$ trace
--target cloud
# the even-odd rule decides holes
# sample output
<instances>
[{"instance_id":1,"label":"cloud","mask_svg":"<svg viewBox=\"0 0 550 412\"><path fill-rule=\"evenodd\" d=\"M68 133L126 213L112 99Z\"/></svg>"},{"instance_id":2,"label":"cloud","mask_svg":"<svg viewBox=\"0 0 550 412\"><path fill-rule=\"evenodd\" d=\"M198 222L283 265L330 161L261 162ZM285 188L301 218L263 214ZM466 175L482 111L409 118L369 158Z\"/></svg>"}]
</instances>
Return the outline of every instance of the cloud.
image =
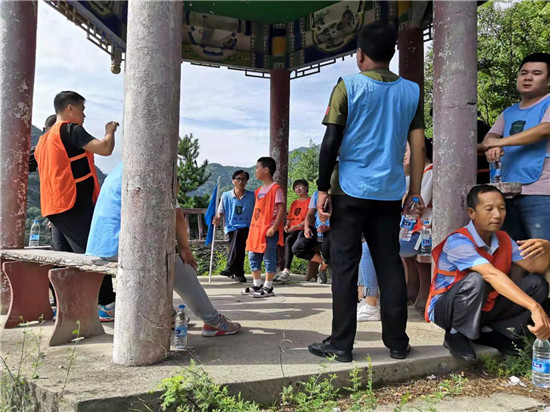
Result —
<instances>
[{"instance_id":1,"label":"cloud","mask_svg":"<svg viewBox=\"0 0 550 412\"><path fill-rule=\"evenodd\" d=\"M269 80L244 76L244 72L221 68L217 69L183 63L181 76L180 135L191 133L200 141L200 158L225 165L252 166L258 157L268 154L269 146L269 113L270 87ZM110 56L86 39L85 32L43 2L39 2L36 69L34 92L33 124L41 126L46 117L53 113L53 97L61 90L75 90L87 98L85 126L89 133L99 138L103 136L105 122L112 120L120 121L122 128L117 132L115 152L109 157L96 156L96 162L105 172L109 172L120 160L123 135L124 74L114 75L110 72ZM340 76L357 72L354 56L322 68L320 73L291 81L289 149L308 145L310 140L320 144L324 133L324 127L321 123L333 88ZM391 69L397 73L397 58L391 64Z\"/></svg>"}]
</instances>

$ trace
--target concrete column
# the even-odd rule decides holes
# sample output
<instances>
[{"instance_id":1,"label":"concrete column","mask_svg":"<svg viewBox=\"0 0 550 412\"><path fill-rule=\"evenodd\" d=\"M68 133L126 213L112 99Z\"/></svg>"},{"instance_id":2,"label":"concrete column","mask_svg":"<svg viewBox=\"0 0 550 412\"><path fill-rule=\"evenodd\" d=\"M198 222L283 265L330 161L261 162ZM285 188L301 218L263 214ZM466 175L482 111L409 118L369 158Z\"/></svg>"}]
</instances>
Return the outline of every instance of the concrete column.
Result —
<instances>
[{"instance_id":1,"label":"concrete column","mask_svg":"<svg viewBox=\"0 0 550 412\"><path fill-rule=\"evenodd\" d=\"M281 187L286 197L288 180L288 164L289 142L289 110L290 88L290 72L285 69L276 69L270 71L270 155L277 161L277 171L274 176L275 180Z\"/></svg>"},{"instance_id":2,"label":"concrete column","mask_svg":"<svg viewBox=\"0 0 550 412\"><path fill-rule=\"evenodd\" d=\"M434 174L433 193L434 215L434 245L443 240L446 235L463 225L467 221L466 206L467 187L476 183L476 144L477 124L476 120L477 86L477 1L435 1L434 6L434 76L433 80L434 100Z\"/></svg>"},{"instance_id":3,"label":"concrete column","mask_svg":"<svg viewBox=\"0 0 550 412\"><path fill-rule=\"evenodd\" d=\"M122 224L120 237L119 270L117 280L116 319L114 333L113 362L128 366L153 364L163 359L170 348L172 290L175 249L175 168L179 122L179 113L183 2L131 1L128 5L128 21L125 84L122 198Z\"/></svg>"},{"instance_id":4,"label":"concrete column","mask_svg":"<svg viewBox=\"0 0 550 412\"><path fill-rule=\"evenodd\" d=\"M424 46L422 29L419 27L407 27L400 30L398 38L399 62L399 75L404 78L415 82L420 85L421 100L423 103L424 89Z\"/></svg>"},{"instance_id":5,"label":"concrete column","mask_svg":"<svg viewBox=\"0 0 550 412\"><path fill-rule=\"evenodd\" d=\"M28 168L31 134L32 103L35 69L37 16L37 1L0 1L0 8L0 204L0 248L20 248L24 246L25 222L27 202Z\"/></svg>"}]
</instances>

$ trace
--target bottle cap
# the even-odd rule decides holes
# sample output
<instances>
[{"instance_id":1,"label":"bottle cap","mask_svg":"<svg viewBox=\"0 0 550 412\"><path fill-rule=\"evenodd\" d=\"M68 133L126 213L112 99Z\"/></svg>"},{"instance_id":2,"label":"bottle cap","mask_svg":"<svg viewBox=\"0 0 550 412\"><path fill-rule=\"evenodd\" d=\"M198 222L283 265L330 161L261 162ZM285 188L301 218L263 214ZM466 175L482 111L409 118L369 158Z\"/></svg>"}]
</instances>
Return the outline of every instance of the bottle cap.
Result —
<instances>
[{"instance_id":1,"label":"bottle cap","mask_svg":"<svg viewBox=\"0 0 550 412\"><path fill-rule=\"evenodd\" d=\"M35 223L39 223L39 220L36 219L32 222Z\"/></svg>"},{"instance_id":2,"label":"bottle cap","mask_svg":"<svg viewBox=\"0 0 550 412\"><path fill-rule=\"evenodd\" d=\"M429 224L429 222L430 221L426 220L425 219L424 224Z\"/></svg>"},{"instance_id":3,"label":"bottle cap","mask_svg":"<svg viewBox=\"0 0 550 412\"><path fill-rule=\"evenodd\" d=\"M184 309L186 307L183 303L182 305L179 305L178 308L180 309Z\"/></svg>"},{"instance_id":4,"label":"bottle cap","mask_svg":"<svg viewBox=\"0 0 550 412\"><path fill-rule=\"evenodd\" d=\"M413 197L412 200L416 202L420 201L419 200L419 198L417 197Z\"/></svg>"}]
</instances>

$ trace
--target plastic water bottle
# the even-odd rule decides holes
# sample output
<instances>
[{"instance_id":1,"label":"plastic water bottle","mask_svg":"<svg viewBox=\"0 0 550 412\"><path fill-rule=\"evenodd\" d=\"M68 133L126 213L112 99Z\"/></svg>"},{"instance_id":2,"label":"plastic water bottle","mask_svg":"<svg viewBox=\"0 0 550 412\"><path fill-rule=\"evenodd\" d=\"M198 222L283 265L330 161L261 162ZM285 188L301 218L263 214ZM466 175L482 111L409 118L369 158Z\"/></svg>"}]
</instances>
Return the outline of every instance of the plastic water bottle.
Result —
<instances>
[{"instance_id":1,"label":"plastic water bottle","mask_svg":"<svg viewBox=\"0 0 550 412\"><path fill-rule=\"evenodd\" d=\"M185 305L179 305L178 311L176 315L175 325L174 330L174 346L178 349L185 349L187 346L188 327L189 321Z\"/></svg>"},{"instance_id":2,"label":"plastic water bottle","mask_svg":"<svg viewBox=\"0 0 550 412\"><path fill-rule=\"evenodd\" d=\"M545 388L550 388L550 340L544 340L536 339L533 345L532 375L532 382L534 386Z\"/></svg>"},{"instance_id":3,"label":"plastic water bottle","mask_svg":"<svg viewBox=\"0 0 550 412\"><path fill-rule=\"evenodd\" d=\"M421 246L420 255L425 256L430 256L432 251L432 237L431 228L430 224L428 220L425 220L423 226L421 233Z\"/></svg>"},{"instance_id":4,"label":"plastic water bottle","mask_svg":"<svg viewBox=\"0 0 550 412\"><path fill-rule=\"evenodd\" d=\"M419 204L419 197L413 197L411 205L409 209L405 211L402 217L401 224L400 239L407 241L410 241L417 220L416 216L411 213L416 209Z\"/></svg>"},{"instance_id":5,"label":"plastic water bottle","mask_svg":"<svg viewBox=\"0 0 550 412\"><path fill-rule=\"evenodd\" d=\"M324 233L318 231L317 234L317 241L320 243L322 243L324 239ZM325 225L326 224L322 223L321 224L319 227L319 228Z\"/></svg>"},{"instance_id":6,"label":"plastic water bottle","mask_svg":"<svg viewBox=\"0 0 550 412\"><path fill-rule=\"evenodd\" d=\"M40 224L38 220L34 220L30 230L29 243L29 247L38 247L40 244Z\"/></svg>"},{"instance_id":7,"label":"plastic water bottle","mask_svg":"<svg viewBox=\"0 0 550 412\"><path fill-rule=\"evenodd\" d=\"M490 162L489 167L490 165L490 183L498 183L502 182L501 173L501 163L500 161L496 161L494 162Z\"/></svg>"}]
</instances>

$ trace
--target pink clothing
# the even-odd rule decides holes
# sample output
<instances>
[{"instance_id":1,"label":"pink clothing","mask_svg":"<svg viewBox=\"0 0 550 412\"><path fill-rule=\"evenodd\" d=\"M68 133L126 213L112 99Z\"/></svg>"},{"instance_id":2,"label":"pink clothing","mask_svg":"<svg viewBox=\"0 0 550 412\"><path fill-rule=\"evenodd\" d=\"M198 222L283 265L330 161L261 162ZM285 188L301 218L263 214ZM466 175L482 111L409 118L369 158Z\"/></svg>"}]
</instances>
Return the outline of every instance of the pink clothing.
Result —
<instances>
[{"instance_id":1,"label":"pink clothing","mask_svg":"<svg viewBox=\"0 0 550 412\"><path fill-rule=\"evenodd\" d=\"M541 174L538 180L530 184L522 185L522 195L550 195L550 156L550 139L547 139L547 156L545 160ZM503 114L501 113L492 127L489 132L503 137L505 124ZM545 113L540 123L550 122L550 108L548 108ZM531 107L546 98L548 94L534 103L528 106L521 108L524 109Z\"/></svg>"},{"instance_id":2,"label":"pink clothing","mask_svg":"<svg viewBox=\"0 0 550 412\"><path fill-rule=\"evenodd\" d=\"M284 202L285 202L284 195L281 189L279 188L276 193L275 200L275 205L273 211L273 216L271 222L272 226L276 219L280 205L283 205L282 207L284 207ZM274 182L269 185L268 186L264 185L261 186L258 194L258 198L260 199L267 194L267 193L275 183L276 182Z\"/></svg>"}]
</instances>

